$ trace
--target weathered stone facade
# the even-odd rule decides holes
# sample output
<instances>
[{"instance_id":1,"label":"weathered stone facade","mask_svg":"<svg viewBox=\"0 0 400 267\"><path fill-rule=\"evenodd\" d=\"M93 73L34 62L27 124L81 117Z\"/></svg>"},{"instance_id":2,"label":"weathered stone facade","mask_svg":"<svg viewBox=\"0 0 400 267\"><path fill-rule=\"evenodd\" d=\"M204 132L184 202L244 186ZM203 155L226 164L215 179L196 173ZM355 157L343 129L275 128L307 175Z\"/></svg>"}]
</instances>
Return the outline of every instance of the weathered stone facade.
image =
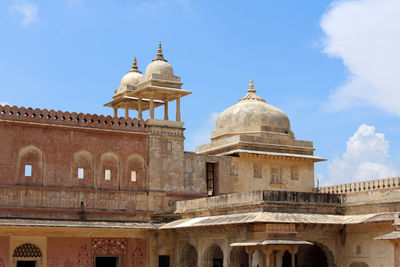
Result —
<instances>
[{"instance_id":1,"label":"weathered stone facade","mask_svg":"<svg viewBox=\"0 0 400 267\"><path fill-rule=\"evenodd\" d=\"M284 112L268 104L257 95L252 81L246 96L219 116L210 143L198 147L195 152L184 152L184 123L180 121L180 102L182 97L191 93L183 89L180 77L174 75L172 66L165 60L160 46L156 57L142 76L135 60L131 70L124 76L110 103L105 105L114 108L114 117L17 107L0 106L0 266L109 266L194 267L228 266L239 267L249 266L346 267L374 266L383 267L400 266L400 225L398 221L400 209L400 178L383 179L321 188L314 187L314 163L325 160L314 155L313 142L296 139L290 127L290 121ZM169 120L168 102L176 102L176 121ZM164 107L164 119L156 119L153 110L158 107ZM137 111L138 119L129 118L131 110ZM149 110L149 119L143 120L142 111ZM125 118L118 116L118 109L125 109Z\"/></svg>"}]
</instances>

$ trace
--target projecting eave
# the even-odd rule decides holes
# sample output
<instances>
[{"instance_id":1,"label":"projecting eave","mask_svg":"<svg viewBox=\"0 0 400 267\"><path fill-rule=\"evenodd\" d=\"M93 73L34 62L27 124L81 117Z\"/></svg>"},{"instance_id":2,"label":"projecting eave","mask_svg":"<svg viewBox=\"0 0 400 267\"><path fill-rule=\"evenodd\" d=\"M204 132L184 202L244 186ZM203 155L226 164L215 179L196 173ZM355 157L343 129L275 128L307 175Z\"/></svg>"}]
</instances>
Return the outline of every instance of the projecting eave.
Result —
<instances>
[{"instance_id":1,"label":"projecting eave","mask_svg":"<svg viewBox=\"0 0 400 267\"><path fill-rule=\"evenodd\" d=\"M380 236L373 238L376 240L400 240L400 231L394 231L394 232Z\"/></svg>"},{"instance_id":2,"label":"projecting eave","mask_svg":"<svg viewBox=\"0 0 400 267\"><path fill-rule=\"evenodd\" d=\"M225 215L209 216L177 220L166 224L160 227L160 229L175 229L184 228L218 226L235 224L264 223L281 223L326 224L341 225L370 223L370 219L374 219L374 223L386 222L388 221L384 218L378 220L381 214L350 215L317 214L290 213L268 212L254 212L252 213L235 214Z\"/></svg>"},{"instance_id":3,"label":"projecting eave","mask_svg":"<svg viewBox=\"0 0 400 267\"><path fill-rule=\"evenodd\" d=\"M138 110L138 103L139 101L137 97L126 96L122 96L118 98L108 103L104 104L104 106L108 107L117 108L121 108L123 109L128 108L134 110ZM142 98L142 110L148 110L150 107L150 99L144 98ZM154 107L158 107L164 105L164 101L157 100L153 100L154 106Z\"/></svg>"},{"instance_id":4,"label":"projecting eave","mask_svg":"<svg viewBox=\"0 0 400 267\"><path fill-rule=\"evenodd\" d=\"M325 160L327 159L312 155L293 154L289 153L272 152L262 151L245 150L241 149L235 149L237 150L233 150L216 154L219 156L240 156L240 157L244 156L257 157L278 158L298 159L302 159L311 160L315 162L327 161Z\"/></svg>"}]
</instances>

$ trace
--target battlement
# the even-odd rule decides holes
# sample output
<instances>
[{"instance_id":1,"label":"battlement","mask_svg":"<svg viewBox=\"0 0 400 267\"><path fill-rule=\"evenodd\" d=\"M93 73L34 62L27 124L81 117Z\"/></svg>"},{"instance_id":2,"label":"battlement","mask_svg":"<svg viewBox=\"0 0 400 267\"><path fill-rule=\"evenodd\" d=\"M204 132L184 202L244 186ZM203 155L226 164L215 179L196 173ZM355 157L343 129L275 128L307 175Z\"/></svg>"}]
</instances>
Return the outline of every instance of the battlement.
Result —
<instances>
[{"instance_id":1,"label":"battlement","mask_svg":"<svg viewBox=\"0 0 400 267\"><path fill-rule=\"evenodd\" d=\"M114 130L133 132L147 132L147 126L145 121L129 118L115 117L93 114L88 114L50 110L44 109L36 109L13 106L11 107L7 105L2 107L0 104L0 121L16 121L34 123L41 123L55 125L69 126L101 129Z\"/></svg>"},{"instance_id":2,"label":"battlement","mask_svg":"<svg viewBox=\"0 0 400 267\"><path fill-rule=\"evenodd\" d=\"M400 177L393 178L389 178L374 180L358 182L338 185L328 186L319 188L319 192L322 193L343 194L359 192L378 190L382 189L395 188L400 188Z\"/></svg>"}]
</instances>

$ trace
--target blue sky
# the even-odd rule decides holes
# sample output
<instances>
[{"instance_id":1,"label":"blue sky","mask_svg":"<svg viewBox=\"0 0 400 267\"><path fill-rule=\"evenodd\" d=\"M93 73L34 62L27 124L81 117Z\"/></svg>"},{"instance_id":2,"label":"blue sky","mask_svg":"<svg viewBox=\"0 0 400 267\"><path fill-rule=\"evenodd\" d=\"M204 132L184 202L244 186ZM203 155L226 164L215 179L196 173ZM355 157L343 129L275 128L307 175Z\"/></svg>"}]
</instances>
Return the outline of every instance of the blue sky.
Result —
<instances>
[{"instance_id":1,"label":"blue sky","mask_svg":"<svg viewBox=\"0 0 400 267\"><path fill-rule=\"evenodd\" d=\"M399 65L400 54L395 47L400 47L400 22L397 15L400 11L399 0L311 1L198 1L186 0L100 1L78 0L42 1L36 0L5 0L0 2L0 102L15 105L111 115L113 110L102 106L109 101L121 78L130 68L133 56L137 57L140 70L144 71L155 55L159 40L163 43L164 55L174 68L175 75L181 76L185 89L194 92L182 100L182 118L185 122L186 132L185 146L188 151L207 141L212 130L215 115L232 105L246 93L250 77L254 77L255 84L258 94L287 113L297 139L314 141L317 155L327 158L328 162L316 163L316 172L322 184L349 182L367 178L375 178L398 175L400 159L400 109L396 104L400 96Z\"/></svg>"}]
</instances>

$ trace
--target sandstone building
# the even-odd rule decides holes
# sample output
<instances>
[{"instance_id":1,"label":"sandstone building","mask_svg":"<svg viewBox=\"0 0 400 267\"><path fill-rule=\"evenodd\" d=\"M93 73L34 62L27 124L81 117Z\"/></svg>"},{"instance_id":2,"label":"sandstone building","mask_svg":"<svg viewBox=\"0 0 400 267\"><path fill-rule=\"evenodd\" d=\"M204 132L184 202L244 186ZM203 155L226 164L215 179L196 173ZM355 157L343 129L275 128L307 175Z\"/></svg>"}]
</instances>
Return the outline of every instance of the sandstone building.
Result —
<instances>
[{"instance_id":1,"label":"sandstone building","mask_svg":"<svg viewBox=\"0 0 400 267\"><path fill-rule=\"evenodd\" d=\"M183 84L163 55L160 45L156 58L148 65L144 74L140 72L135 59L132 69L124 76L111 101L105 105L114 109L114 117L108 116L0 105L0 267L90 266L125 267L151 266L208 267L214 266L323 267L400 267L400 177L318 188L314 187L314 163L325 160L315 155L312 141L296 140L286 114L258 95L252 80L242 99L219 115L209 143L198 147L195 152L184 152L184 124L181 120L180 109L181 98L192 92L182 89ZM164 109L164 118L155 118L154 108ZM169 104L177 105L174 119L170 119ZM150 118L143 119L143 111L148 111ZM121 108L125 114L122 118L117 115ZM134 111L138 118L129 117Z\"/></svg>"}]
</instances>

